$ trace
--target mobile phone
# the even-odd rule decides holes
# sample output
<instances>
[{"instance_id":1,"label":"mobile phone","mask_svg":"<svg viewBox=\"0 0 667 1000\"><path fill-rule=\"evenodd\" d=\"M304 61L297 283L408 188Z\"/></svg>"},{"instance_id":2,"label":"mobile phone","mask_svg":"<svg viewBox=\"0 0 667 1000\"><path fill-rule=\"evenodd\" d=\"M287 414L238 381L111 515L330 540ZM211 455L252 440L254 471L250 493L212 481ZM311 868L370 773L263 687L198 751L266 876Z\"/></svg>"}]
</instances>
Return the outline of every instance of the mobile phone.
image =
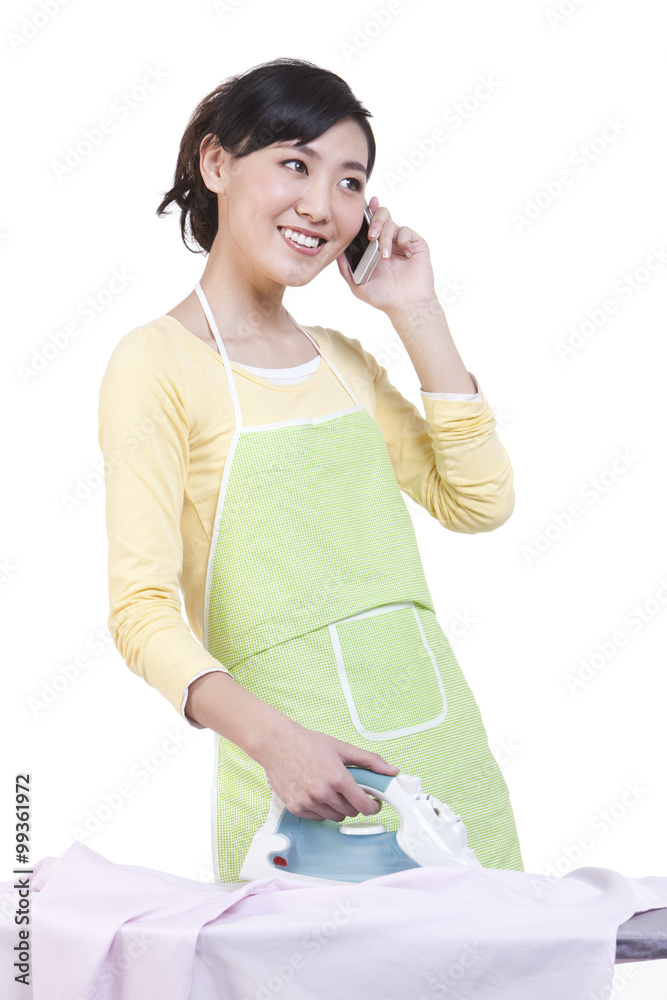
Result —
<instances>
[{"instance_id":1,"label":"mobile phone","mask_svg":"<svg viewBox=\"0 0 667 1000\"><path fill-rule=\"evenodd\" d=\"M357 284L365 283L370 277L380 258L379 240L368 240L368 232L372 216L367 203L364 205L364 218L360 230L344 252L352 273L353 280Z\"/></svg>"}]
</instances>

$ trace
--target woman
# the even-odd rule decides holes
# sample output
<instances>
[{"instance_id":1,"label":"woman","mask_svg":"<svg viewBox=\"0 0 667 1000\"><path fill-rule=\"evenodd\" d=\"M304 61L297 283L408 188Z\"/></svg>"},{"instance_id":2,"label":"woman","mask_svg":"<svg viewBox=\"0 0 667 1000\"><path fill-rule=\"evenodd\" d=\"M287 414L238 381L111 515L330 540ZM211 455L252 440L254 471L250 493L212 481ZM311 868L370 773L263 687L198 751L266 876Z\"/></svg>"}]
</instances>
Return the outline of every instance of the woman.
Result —
<instances>
[{"instance_id":1,"label":"woman","mask_svg":"<svg viewBox=\"0 0 667 1000\"><path fill-rule=\"evenodd\" d=\"M427 244L413 229L397 225L373 196L370 238L378 237L383 256L367 284L355 285L342 252L359 230L376 149L366 110L337 75L301 60L278 59L229 79L198 104L183 136L174 181L157 214L174 201L181 209L181 228L209 258L196 290L164 315L127 333L113 351L100 392L100 443L107 462L107 523L109 536L110 632L130 668L163 693L190 724L217 732L213 846L217 878L235 882L253 835L266 817L273 788L292 812L303 817L342 821L376 813L388 829L397 829L398 816L357 786L344 765L420 775L423 788L461 814L477 857L487 867L523 868L507 788L490 751L479 711L437 619L401 488L452 531L490 531L508 519L514 503L511 465L495 431L494 415L456 351L435 291ZM359 341L324 327L301 328L281 304L285 287L304 286L334 260L353 295L386 313L405 346L421 382L426 419L398 392ZM179 585L183 595L194 638L180 613Z\"/></svg>"}]
</instances>

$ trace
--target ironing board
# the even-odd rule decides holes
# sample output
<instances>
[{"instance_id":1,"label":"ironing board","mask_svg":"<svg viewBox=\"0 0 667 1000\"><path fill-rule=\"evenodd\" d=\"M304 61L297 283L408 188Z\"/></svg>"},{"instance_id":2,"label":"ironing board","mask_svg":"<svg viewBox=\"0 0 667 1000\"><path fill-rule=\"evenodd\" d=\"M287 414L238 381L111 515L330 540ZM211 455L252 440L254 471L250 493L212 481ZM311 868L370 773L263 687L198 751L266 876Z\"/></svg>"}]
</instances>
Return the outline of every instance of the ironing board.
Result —
<instances>
[{"instance_id":1,"label":"ironing board","mask_svg":"<svg viewBox=\"0 0 667 1000\"><path fill-rule=\"evenodd\" d=\"M619 926L617 937L616 963L638 962L662 959L667 959L667 907L636 914ZM203 928L199 938L198 954L208 961L214 955L217 937L215 925L209 925ZM233 891L247 884L243 882L222 883L227 891Z\"/></svg>"},{"instance_id":2,"label":"ironing board","mask_svg":"<svg viewBox=\"0 0 667 1000\"><path fill-rule=\"evenodd\" d=\"M617 937L616 964L663 959L667 959L667 908L661 908L636 914L619 926ZM206 925L200 934L197 953L203 961L209 962L214 958L220 930L214 925ZM222 885L229 891L233 891L243 886L246 882L229 882Z\"/></svg>"},{"instance_id":3,"label":"ironing board","mask_svg":"<svg viewBox=\"0 0 667 1000\"><path fill-rule=\"evenodd\" d=\"M616 964L642 962L653 960L667 959L667 908L658 908L636 914L619 926L617 937ZM202 926L197 939L192 986L190 1000L229 1000L218 971L225 965L221 958L229 951L225 923L215 921ZM33 1000L32 988L15 982L12 964L14 959L13 950L17 940L17 929L13 918L18 902L18 892L4 884L0 889L0 993L4 1000ZM142 930L142 921L138 918L119 930L121 948L130 947ZM252 962L257 946L257 940L248 942L247 962ZM243 882L223 883L221 888L231 892L247 884Z\"/></svg>"},{"instance_id":4,"label":"ironing board","mask_svg":"<svg viewBox=\"0 0 667 1000\"><path fill-rule=\"evenodd\" d=\"M636 914L619 927L617 938L616 964L667 959L667 907ZM32 1000L32 988L14 982L11 966L13 959L9 957L16 942L16 927L12 918L18 901L15 890L0 889L0 992L4 1000ZM219 965L219 956L225 946L225 932L222 923L212 923L203 927L199 935L196 952L195 972L191 1000L209 1000L216 969ZM129 936L136 935L138 929L136 924L127 926L122 932ZM225 890L233 891L246 883L224 883Z\"/></svg>"},{"instance_id":5,"label":"ironing board","mask_svg":"<svg viewBox=\"0 0 667 1000\"><path fill-rule=\"evenodd\" d=\"M636 914L631 918L620 925L617 936L616 963L637 962L659 959L667 959L667 907Z\"/></svg>"},{"instance_id":6,"label":"ironing board","mask_svg":"<svg viewBox=\"0 0 667 1000\"><path fill-rule=\"evenodd\" d=\"M617 937L616 964L644 962L655 959L667 959L667 907L636 914L620 926ZM230 995L220 982L219 971L224 965L223 959L226 943L220 925L208 924L201 929L197 943L195 967L192 987L191 1000L230 1000ZM245 883L228 883L230 890L239 887ZM251 949L249 949L249 960L251 960ZM286 981L283 986L289 987Z\"/></svg>"},{"instance_id":7,"label":"ironing board","mask_svg":"<svg viewBox=\"0 0 667 1000\"><path fill-rule=\"evenodd\" d=\"M667 908L660 908L636 914L619 926L617 937L616 964L654 960L667 959ZM210 965L215 959L216 950L219 946L220 931L216 925L206 925L200 933L197 953L203 962ZM243 886L245 882L222 883L225 889L232 891Z\"/></svg>"}]
</instances>

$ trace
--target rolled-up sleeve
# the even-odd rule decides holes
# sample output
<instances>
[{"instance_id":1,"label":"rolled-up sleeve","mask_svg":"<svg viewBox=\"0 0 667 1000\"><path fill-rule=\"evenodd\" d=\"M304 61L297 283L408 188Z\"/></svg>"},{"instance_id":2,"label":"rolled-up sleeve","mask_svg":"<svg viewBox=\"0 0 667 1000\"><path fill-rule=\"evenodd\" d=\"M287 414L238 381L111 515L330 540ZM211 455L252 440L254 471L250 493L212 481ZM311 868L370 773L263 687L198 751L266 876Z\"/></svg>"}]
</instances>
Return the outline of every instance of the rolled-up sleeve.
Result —
<instances>
[{"instance_id":1,"label":"rolled-up sleeve","mask_svg":"<svg viewBox=\"0 0 667 1000\"><path fill-rule=\"evenodd\" d=\"M183 562L183 548L180 525L189 457L188 406L183 379L177 362L160 331L147 325L131 331L114 348L100 386L97 436L104 458L106 495L106 522L108 538L109 628L113 641L128 667L169 700L183 718L197 728L203 728L185 714L188 683L206 671L224 669L193 635L182 614L179 591Z\"/></svg>"}]
</instances>

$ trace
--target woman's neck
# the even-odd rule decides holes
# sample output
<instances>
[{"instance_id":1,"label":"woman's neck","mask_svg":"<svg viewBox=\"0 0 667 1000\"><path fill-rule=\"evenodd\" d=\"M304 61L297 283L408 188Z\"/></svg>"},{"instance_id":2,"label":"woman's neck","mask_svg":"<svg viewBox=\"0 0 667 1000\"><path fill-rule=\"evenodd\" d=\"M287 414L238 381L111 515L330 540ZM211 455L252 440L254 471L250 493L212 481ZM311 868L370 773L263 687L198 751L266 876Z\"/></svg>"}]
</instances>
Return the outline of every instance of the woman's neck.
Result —
<instances>
[{"instance_id":1,"label":"woman's neck","mask_svg":"<svg viewBox=\"0 0 667 1000\"><path fill-rule=\"evenodd\" d=\"M311 341L295 324L282 304L282 288L269 297L263 298L258 295L239 295L239 285L232 286L210 270L205 270L200 282L230 360L249 365L280 368L297 366L315 358L318 353ZM188 296L166 314L173 317L190 332L216 351L218 347L194 288Z\"/></svg>"},{"instance_id":2,"label":"woman's neck","mask_svg":"<svg viewBox=\"0 0 667 1000\"><path fill-rule=\"evenodd\" d=\"M211 249L200 283L218 325L220 334L225 341L244 343L258 335L266 339L294 333L295 328L283 304L285 285L279 284L259 272L248 263L225 252L216 241Z\"/></svg>"}]
</instances>

